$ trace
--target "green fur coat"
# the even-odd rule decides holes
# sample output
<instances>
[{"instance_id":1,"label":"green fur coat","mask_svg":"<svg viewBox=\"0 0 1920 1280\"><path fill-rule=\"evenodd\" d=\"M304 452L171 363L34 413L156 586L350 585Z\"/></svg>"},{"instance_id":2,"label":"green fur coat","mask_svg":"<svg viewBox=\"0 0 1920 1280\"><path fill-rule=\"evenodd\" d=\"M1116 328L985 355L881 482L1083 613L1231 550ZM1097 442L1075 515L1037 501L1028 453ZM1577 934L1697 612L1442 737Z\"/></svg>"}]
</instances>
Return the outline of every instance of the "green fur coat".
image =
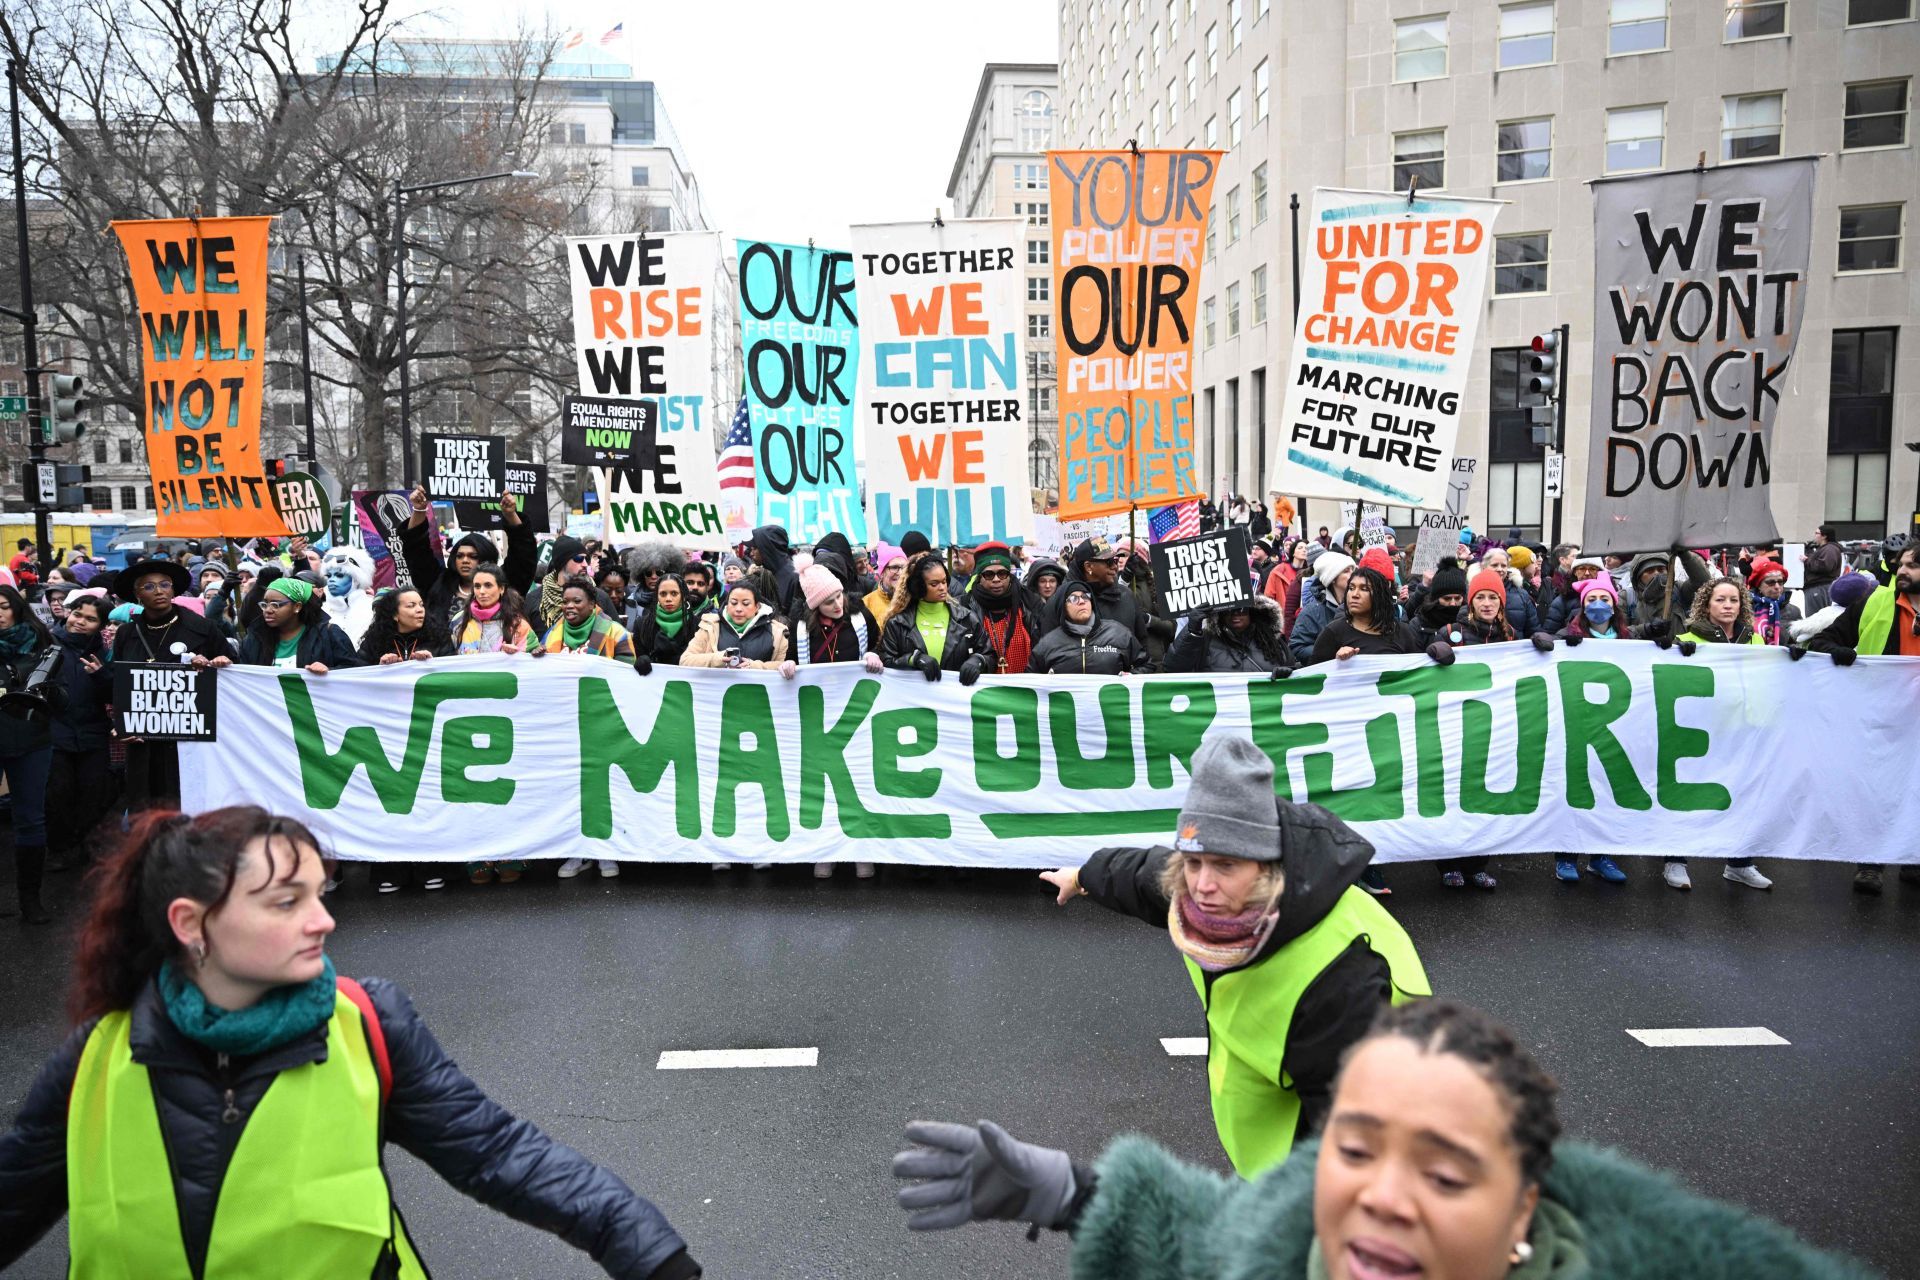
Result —
<instances>
[{"instance_id":1,"label":"green fur coat","mask_svg":"<svg viewBox=\"0 0 1920 1280\"><path fill-rule=\"evenodd\" d=\"M1288 1160L1249 1183L1186 1164L1145 1138L1127 1135L1113 1143L1097 1164L1098 1186L1076 1229L1071 1273L1079 1280L1325 1280L1308 1270L1314 1240L1313 1193L1317 1143L1298 1146ZM1813 1249L1784 1228L1727 1204L1706 1199L1617 1153L1576 1142L1561 1142L1544 1185L1543 1207L1554 1201L1578 1227L1561 1233L1579 1242L1543 1273L1553 1280L1869 1280L1875 1273L1848 1259Z\"/></svg>"}]
</instances>

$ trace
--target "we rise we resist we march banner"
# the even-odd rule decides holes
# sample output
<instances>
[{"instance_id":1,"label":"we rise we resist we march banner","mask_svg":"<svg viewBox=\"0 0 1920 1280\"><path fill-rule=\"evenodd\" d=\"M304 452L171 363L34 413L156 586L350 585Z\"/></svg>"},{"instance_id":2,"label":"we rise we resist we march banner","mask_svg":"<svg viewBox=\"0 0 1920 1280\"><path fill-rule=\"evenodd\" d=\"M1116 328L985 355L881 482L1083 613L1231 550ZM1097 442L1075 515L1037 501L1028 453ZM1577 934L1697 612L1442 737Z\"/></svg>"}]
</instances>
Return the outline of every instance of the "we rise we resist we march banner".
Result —
<instances>
[{"instance_id":1,"label":"we rise we resist we march banner","mask_svg":"<svg viewBox=\"0 0 1920 1280\"><path fill-rule=\"evenodd\" d=\"M1920 708L1920 659L1862 658L1850 668L1761 646L1702 646L1691 658L1636 642L1598 642L1544 656L1525 643L1476 648L1447 668L1418 657L1352 658L1277 680L1264 677L997 677L967 687L900 672L871 676L852 664L806 667L790 682L768 673L657 669L651 676L593 657L478 656L314 675L235 666L220 678L218 740L181 746L185 807L252 802L284 809L291 798L333 851L354 859L458 859L529 854L665 861L850 859L932 865L1039 867L1074 864L1105 844L1165 842L1174 830L1194 751L1210 734L1246 734L1276 762L1277 786L1352 820L1388 861L1540 851L1918 861L1887 764L1908 759Z\"/></svg>"}]
</instances>

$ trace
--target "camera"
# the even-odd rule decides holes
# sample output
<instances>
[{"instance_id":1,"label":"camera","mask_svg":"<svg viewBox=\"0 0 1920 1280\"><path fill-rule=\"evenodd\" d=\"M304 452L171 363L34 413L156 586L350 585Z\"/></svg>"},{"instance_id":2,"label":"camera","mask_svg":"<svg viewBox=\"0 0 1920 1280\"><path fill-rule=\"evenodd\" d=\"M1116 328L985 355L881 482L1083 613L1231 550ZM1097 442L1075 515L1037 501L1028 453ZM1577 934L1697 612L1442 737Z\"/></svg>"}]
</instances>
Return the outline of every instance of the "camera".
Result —
<instances>
[{"instance_id":1,"label":"camera","mask_svg":"<svg viewBox=\"0 0 1920 1280\"><path fill-rule=\"evenodd\" d=\"M51 720L53 709L49 701L50 686L56 688L65 654L58 646L49 649L27 675L19 687L0 695L0 710L16 718L41 723Z\"/></svg>"}]
</instances>

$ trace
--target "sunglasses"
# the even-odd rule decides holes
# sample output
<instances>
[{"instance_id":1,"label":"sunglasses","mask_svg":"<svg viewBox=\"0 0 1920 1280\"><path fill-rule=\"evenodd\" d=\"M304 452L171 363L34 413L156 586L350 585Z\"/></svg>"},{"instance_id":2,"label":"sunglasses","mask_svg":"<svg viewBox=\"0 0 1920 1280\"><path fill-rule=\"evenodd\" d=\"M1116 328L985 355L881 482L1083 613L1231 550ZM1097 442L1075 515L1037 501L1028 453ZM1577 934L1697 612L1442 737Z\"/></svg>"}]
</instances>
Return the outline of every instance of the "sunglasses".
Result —
<instances>
[{"instance_id":1,"label":"sunglasses","mask_svg":"<svg viewBox=\"0 0 1920 1280\"><path fill-rule=\"evenodd\" d=\"M980 571L978 576L983 580L994 580L1007 579L1011 577L1011 572L1005 569L992 568Z\"/></svg>"}]
</instances>

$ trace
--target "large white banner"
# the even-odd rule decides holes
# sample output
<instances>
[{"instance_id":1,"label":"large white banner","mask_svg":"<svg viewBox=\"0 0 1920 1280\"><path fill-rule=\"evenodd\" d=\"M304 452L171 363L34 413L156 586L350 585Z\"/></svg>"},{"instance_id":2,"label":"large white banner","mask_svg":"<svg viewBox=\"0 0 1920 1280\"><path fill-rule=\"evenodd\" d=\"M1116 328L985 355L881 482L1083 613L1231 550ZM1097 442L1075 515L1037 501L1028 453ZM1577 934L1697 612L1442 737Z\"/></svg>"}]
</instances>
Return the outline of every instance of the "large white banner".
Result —
<instances>
[{"instance_id":1,"label":"large white banner","mask_svg":"<svg viewBox=\"0 0 1920 1280\"><path fill-rule=\"evenodd\" d=\"M1483 308L1498 201L1316 188L1302 248L1301 305L1288 365L1279 444L1270 488L1275 492L1443 509L1480 312Z\"/></svg>"},{"instance_id":2,"label":"large white banner","mask_svg":"<svg viewBox=\"0 0 1920 1280\"><path fill-rule=\"evenodd\" d=\"M654 449L629 468L593 468L610 542L621 547L648 538L665 538L682 547L724 551L729 544L721 513L715 455L715 414L728 415L733 406L712 401L714 342L732 340L731 332L715 335L716 302L729 288L717 233L655 234L567 239L579 386L582 395L627 400L653 400L659 407Z\"/></svg>"},{"instance_id":3,"label":"large white banner","mask_svg":"<svg viewBox=\"0 0 1920 1280\"><path fill-rule=\"evenodd\" d=\"M852 664L802 668L799 676L659 667L643 678L626 665L589 657L480 656L311 675L240 666L221 672L217 742L180 746L187 809L250 802L301 815L344 857L380 859L592 856L646 861L845 860L1034 868L1079 862L1098 847L1170 840L1194 749L1210 734L1251 735L1295 798L1323 803L1358 825L1387 861L1545 851L1920 862L1904 808L1920 781L1912 735L1920 719L1920 659L1862 658L1850 669L1776 648L1703 645L1691 658L1636 641L1595 642L1543 656L1526 643L1466 649L1444 669L1421 657L1359 658L1309 669L1290 677L990 677L969 688L904 672L871 677Z\"/></svg>"},{"instance_id":4,"label":"large white banner","mask_svg":"<svg viewBox=\"0 0 1920 1280\"><path fill-rule=\"evenodd\" d=\"M868 507L875 539L894 544L911 528L926 534L935 546L973 546L988 540L1016 543L1032 540L1026 381L1024 218L853 226L851 230L860 325L859 414L864 433Z\"/></svg>"}]
</instances>

